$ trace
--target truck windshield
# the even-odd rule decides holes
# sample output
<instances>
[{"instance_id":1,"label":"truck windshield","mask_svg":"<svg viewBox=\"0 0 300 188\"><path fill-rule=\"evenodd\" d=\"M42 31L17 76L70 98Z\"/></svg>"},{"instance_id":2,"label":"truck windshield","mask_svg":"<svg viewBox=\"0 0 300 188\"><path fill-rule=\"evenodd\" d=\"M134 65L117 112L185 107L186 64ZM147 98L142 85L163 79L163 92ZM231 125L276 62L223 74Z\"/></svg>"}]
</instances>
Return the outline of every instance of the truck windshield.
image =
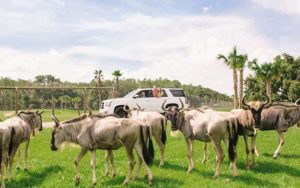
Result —
<instances>
[{"instance_id":1,"label":"truck windshield","mask_svg":"<svg viewBox=\"0 0 300 188\"><path fill-rule=\"evenodd\" d=\"M137 91L135 90L132 91L126 95L125 94L124 98L128 98L129 97L134 93Z\"/></svg>"}]
</instances>

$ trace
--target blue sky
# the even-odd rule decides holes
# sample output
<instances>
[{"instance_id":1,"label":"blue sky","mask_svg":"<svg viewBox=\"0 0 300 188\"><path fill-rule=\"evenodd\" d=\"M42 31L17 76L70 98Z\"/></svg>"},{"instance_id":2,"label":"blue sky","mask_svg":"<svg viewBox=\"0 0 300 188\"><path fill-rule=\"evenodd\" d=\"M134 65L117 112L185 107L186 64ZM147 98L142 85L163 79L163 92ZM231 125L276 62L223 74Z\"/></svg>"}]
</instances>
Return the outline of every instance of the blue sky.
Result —
<instances>
[{"instance_id":1,"label":"blue sky","mask_svg":"<svg viewBox=\"0 0 300 188\"><path fill-rule=\"evenodd\" d=\"M129 0L80 1L74 0L54 0L44 1L40 0L8 1L0 0L0 76L13 78L32 79L38 74L52 74L64 80L75 81L91 81L95 69L103 69L105 78L110 79L112 70L119 69L124 73L124 78L152 78L165 77L179 80L184 83L199 84L232 95L232 78L230 70L216 59L217 53L227 54L235 44L239 52L248 54L250 58L258 58L259 62L273 61L274 56L286 52L299 57L300 49L300 1L294 0L225 0L186 1L182 0L151 0L147 1Z\"/></svg>"}]
</instances>

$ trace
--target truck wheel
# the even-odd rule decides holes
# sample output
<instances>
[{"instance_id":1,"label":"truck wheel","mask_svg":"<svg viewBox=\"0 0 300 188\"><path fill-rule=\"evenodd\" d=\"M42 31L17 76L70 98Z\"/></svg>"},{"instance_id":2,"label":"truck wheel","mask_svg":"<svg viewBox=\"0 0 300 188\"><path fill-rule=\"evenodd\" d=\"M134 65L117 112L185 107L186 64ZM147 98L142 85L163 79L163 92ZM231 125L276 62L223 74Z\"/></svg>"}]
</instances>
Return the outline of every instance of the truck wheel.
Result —
<instances>
[{"instance_id":1,"label":"truck wheel","mask_svg":"<svg viewBox=\"0 0 300 188\"><path fill-rule=\"evenodd\" d=\"M121 117L127 117L127 115L128 115L126 111L124 111L122 106L118 107L115 109L115 114Z\"/></svg>"}]
</instances>

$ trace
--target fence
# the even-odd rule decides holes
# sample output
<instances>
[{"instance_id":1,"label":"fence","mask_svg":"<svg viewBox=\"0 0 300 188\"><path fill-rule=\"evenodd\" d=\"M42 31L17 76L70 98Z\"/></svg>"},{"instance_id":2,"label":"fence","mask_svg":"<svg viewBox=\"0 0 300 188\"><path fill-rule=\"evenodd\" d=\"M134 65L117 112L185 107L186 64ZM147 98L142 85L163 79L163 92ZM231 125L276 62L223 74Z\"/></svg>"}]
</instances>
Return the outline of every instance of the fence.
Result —
<instances>
[{"instance_id":1,"label":"fence","mask_svg":"<svg viewBox=\"0 0 300 188\"><path fill-rule=\"evenodd\" d=\"M80 90L82 91L81 98L83 98L83 101L77 103L77 105L83 106L84 111L85 113L90 105L89 102L89 91L94 90L99 93L100 92L107 90L112 90L114 93L114 87L14 87L0 86L0 102L1 100L0 109L3 110L14 110L16 114L20 109L28 108L29 104L20 104L21 99L25 100L20 96L30 93L32 95L30 96L35 95L31 92L34 92L38 94L39 91L51 91L49 92L48 93L48 99L43 98L39 98L39 100L43 100L36 104L31 104L29 105L33 105L33 108L40 108L42 107L37 104L42 104L44 108L51 108L51 99L52 97L50 93L54 91L61 91L66 90L71 91ZM101 99L99 96L98 103L100 106L100 101ZM68 106L65 102L64 107ZM40 96L36 96L37 98ZM62 104L61 107L63 107Z\"/></svg>"},{"instance_id":2,"label":"fence","mask_svg":"<svg viewBox=\"0 0 300 188\"><path fill-rule=\"evenodd\" d=\"M225 110L229 110L233 108L233 102L220 100L213 99L207 98L193 97L189 97L189 101L191 106L194 107L208 106L209 107L215 109Z\"/></svg>"}]
</instances>

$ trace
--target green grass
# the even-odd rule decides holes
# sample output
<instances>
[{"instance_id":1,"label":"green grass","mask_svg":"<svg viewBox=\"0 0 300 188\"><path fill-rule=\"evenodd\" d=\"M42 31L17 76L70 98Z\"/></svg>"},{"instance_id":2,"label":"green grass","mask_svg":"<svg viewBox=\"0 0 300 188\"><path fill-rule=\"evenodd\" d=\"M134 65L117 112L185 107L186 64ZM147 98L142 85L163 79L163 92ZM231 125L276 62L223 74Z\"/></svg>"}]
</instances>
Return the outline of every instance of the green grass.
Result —
<instances>
[{"instance_id":1,"label":"green grass","mask_svg":"<svg viewBox=\"0 0 300 188\"><path fill-rule=\"evenodd\" d=\"M71 119L78 116L76 115L78 115L76 110L64 109L56 109L55 112L55 114L60 121L63 121ZM43 115L42 113L43 121L46 122L50 122L52 121L51 116L52 109L45 109ZM4 116L4 113L11 112L14 114L14 112L12 111L0 111L0 119L3 120L7 119L8 118L12 116ZM98 113L100 111L95 110L91 111L94 113ZM36 111L36 109L32 109L31 111ZM81 115L82 114L85 112L81 111ZM37 109L40 111L41 111L41 109Z\"/></svg>"},{"instance_id":2,"label":"green grass","mask_svg":"<svg viewBox=\"0 0 300 188\"><path fill-rule=\"evenodd\" d=\"M176 138L168 136L165 155L165 165L162 169L158 167L159 161L159 156L158 149L155 143L155 161L152 170L154 177L153 187L173 188L180 187L263 187L300 187L300 145L299 141L300 129L294 128L290 128L285 135L285 139L286 143L283 147L281 156L277 160L272 159L272 155L277 145L277 136L275 131L259 132L258 135L257 145L261 155L257 159L257 167L248 171L244 170L245 152L243 140L240 136L238 147L238 170L239 176L235 178L231 177L227 152L220 176L217 180L212 178L216 164L213 150L210 143L208 147L208 160L206 164L201 164L202 156L203 152L202 147L202 142L195 141L195 149L194 156L195 168L193 172L189 174L186 173L188 165L186 154L186 146L182 135ZM75 174L74 158L79 154L79 148L75 148L70 146L56 152L50 150L51 129L44 129L37 137L33 138L29 147L29 173L22 170L16 170L14 163L14 172L15 180L7 180L7 187L21 188L28 187L46 187L50 188L57 187L90 187L92 179L90 164L90 154L86 155L81 162L81 181L79 186L75 186L74 180ZM122 148L114 152L117 171L117 176L114 178L104 176L104 151L97 150L97 187L120 187L127 173L127 160L124 149ZM148 187L146 178L144 178L144 171L142 169L141 178L130 182L128 187Z\"/></svg>"}]
</instances>

